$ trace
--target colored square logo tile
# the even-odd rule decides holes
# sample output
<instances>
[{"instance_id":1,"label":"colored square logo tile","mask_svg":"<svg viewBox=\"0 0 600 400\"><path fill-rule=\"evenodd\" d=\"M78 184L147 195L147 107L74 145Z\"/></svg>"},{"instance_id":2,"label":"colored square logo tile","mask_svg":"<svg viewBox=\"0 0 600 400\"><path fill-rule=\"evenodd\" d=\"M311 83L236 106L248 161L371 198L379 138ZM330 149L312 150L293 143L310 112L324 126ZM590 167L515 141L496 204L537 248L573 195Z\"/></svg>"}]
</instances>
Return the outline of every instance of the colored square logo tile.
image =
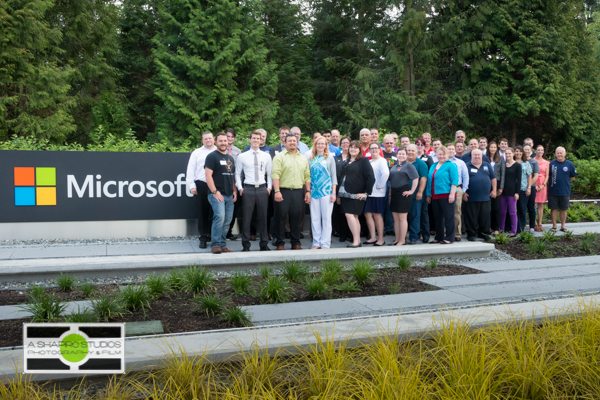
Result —
<instances>
[{"instance_id":1,"label":"colored square logo tile","mask_svg":"<svg viewBox=\"0 0 600 400\"><path fill-rule=\"evenodd\" d=\"M56 205L56 187L36 187L36 202L38 206L52 206Z\"/></svg>"},{"instance_id":2,"label":"colored square logo tile","mask_svg":"<svg viewBox=\"0 0 600 400\"><path fill-rule=\"evenodd\" d=\"M15 186L35 186L35 169L32 167L14 167L14 182Z\"/></svg>"},{"instance_id":3,"label":"colored square logo tile","mask_svg":"<svg viewBox=\"0 0 600 400\"><path fill-rule=\"evenodd\" d=\"M15 187L15 206L36 206L36 187Z\"/></svg>"},{"instance_id":4,"label":"colored square logo tile","mask_svg":"<svg viewBox=\"0 0 600 400\"><path fill-rule=\"evenodd\" d=\"M47 168L41 167L36 169L36 186L56 186L56 168Z\"/></svg>"}]
</instances>

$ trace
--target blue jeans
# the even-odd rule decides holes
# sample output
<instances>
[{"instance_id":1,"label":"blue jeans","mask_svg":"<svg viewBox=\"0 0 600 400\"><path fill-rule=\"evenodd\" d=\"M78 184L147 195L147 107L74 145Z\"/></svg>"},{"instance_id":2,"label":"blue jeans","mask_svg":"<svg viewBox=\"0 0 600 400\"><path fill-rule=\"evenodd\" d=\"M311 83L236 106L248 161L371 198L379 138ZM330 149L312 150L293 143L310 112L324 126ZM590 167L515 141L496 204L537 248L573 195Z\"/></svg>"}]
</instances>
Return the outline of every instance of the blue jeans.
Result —
<instances>
[{"instance_id":1,"label":"blue jeans","mask_svg":"<svg viewBox=\"0 0 600 400\"><path fill-rule=\"evenodd\" d=\"M386 202L386 206L384 216L384 232L393 232L394 230L394 222L392 213L390 209L389 196L391 183L389 180L386 185L386 195L385 197L389 200L387 201Z\"/></svg>"},{"instance_id":2,"label":"blue jeans","mask_svg":"<svg viewBox=\"0 0 600 400\"><path fill-rule=\"evenodd\" d=\"M413 198L408 216L409 232L409 240L417 240L419 239L422 208L423 199L417 201L414 196Z\"/></svg>"},{"instance_id":3,"label":"blue jeans","mask_svg":"<svg viewBox=\"0 0 600 400\"><path fill-rule=\"evenodd\" d=\"M429 212L428 207L429 209L429 203L425 199L424 195L422 202L421 214L420 219L420 223L421 235L424 240L429 240L430 236L430 231Z\"/></svg>"},{"instance_id":4,"label":"blue jeans","mask_svg":"<svg viewBox=\"0 0 600 400\"><path fill-rule=\"evenodd\" d=\"M233 214L234 209L233 196L223 196L224 200L223 202L218 202L211 192L208 196L209 203L211 204L213 211L213 216L211 232L211 248L220 247L226 247L226 237Z\"/></svg>"}]
</instances>

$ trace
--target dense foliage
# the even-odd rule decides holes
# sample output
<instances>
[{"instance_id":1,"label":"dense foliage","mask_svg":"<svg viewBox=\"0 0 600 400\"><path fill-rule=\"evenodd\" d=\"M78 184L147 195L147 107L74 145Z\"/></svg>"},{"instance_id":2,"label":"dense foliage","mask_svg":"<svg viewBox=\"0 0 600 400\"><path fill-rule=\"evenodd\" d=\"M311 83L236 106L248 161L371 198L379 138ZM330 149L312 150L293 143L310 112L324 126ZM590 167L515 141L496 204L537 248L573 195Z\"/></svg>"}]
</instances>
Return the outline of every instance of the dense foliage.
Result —
<instances>
[{"instance_id":1,"label":"dense foliage","mask_svg":"<svg viewBox=\"0 0 600 400\"><path fill-rule=\"evenodd\" d=\"M476 2L464 0L245 0L94 0L0 0L0 141L10 141L14 134L25 140L35 138L59 146L93 146L134 136L156 148L192 147L199 143L199 136L204 130L219 131L233 126L244 139L252 129L266 128L272 141L277 141L276 128L281 125L299 125L306 133L335 127L355 137L362 126L417 135L427 131L446 140L459 128L470 136L505 137L516 143L527 137L552 146L563 144L581 158L595 157L600 148L600 18L596 1L570 0L487 0Z\"/></svg>"}]
</instances>

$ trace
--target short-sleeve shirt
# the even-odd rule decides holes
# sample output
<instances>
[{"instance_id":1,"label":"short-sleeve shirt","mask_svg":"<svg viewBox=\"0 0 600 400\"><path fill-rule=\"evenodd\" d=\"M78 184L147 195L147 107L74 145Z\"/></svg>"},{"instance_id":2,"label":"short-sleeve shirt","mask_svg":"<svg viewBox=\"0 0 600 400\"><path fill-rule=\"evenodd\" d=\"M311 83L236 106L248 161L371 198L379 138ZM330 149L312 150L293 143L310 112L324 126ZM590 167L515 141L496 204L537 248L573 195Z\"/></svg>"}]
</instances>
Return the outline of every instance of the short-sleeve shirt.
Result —
<instances>
[{"instance_id":1,"label":"short-sleeve shirt","mask_svg":"<svg viewBox=\"0 0 600 400\"><path fill-rule=\"evenodd\" d=\"M529 162L531 166L532 170L532 174L538 174L540 173L540 169L539 164L534 158L529 158L527 162Z\"/></svg>"},{"instance_id":2,"label":"short-sleeve shirt","mask_svg":"<svg viewBox=\"0 0 600 400\"><path fill-rule=\"evenodd\" d=\"M425 153L423 153L420 157L421 160L425 162L429 170L433 164L434 163L432 158L428 155Z\"/></svg>"},{"instance_id":3,"label":"short-sleeve shirt","mask_svg":"<svg viewBox=\"0 0 600 400\"><path fill-rule=\"evenodd\" d=\"M524 161L522 162L521 163L521 174L522 172L521 181L521 185L520 190L525 191L528 189L529 185L529 178L532 174L532 169L531 165L528 161Z\"/></svg>"},{"instance_id":4,"label":"short-sleeve shirt","mask_svg":"<svg viewBox=\"0 0 600 400\"><path fill-rule=\"evenodd\" d=\"M216 188L223 196L229 196L233 194L233 187L235 171L235 165L233 157L227 154L223 154L218 151L214 151L206 157L205 168L211 169L213 173L212 177Z\"/></svg>"},{"instance_id":5,"label":"short-sleeve shirt","mask_svg":"<svg viewBox=\"0 0 600 400\"><path fill-rule=\"evenodd\" d=\"M548 190L547 194L550 196L570 196L571 183L570 178L576 176L577 172L575 166L571 161L567 160L560 162L554 160L549 163L548 172L549 177L548 182Z\"/></svg>"},{"instance_id":6,"label":"short-sleeve shirt","mask_svg":"<svg viewBox=\"0 0 600 400\"><path fill-rule=\"evenodd\" d=\"M395 189L410 185L412 184L412 180L419 178L417 170L413 164L405 160L403 163L393 166L390 171L390 175L389 179L391 183L391 188Z\"/></svg>"},{"instance_id":7,"label":"short-sleeve shirt","mask_svg":"<svg viewBox=\"0 0 600 400\"><path fill-rule=\"evenodd\" d=\"M413 163L412 162L413 166L417 169L419 179L428 177L428 171L429 169L426 163L422 160L418 158L417 157ZM416 191L413 194L413 198L415 198L417 194L418 190L414 190Z\"/></svg>"},{"instance_id":8,"label":"short-sleeve shirt","mask_svg":"<svg viewBox=\"0 0 600 400\"><path fill-rule=\"evenodd\" d=\"M386 160L388 164L389 169L398 163L397 154L398 153L394 152L388 153L383 150L383 155Z\"/></svg>"},{"instance_id":9,"label":"short-sleeve shirt","mask_svg":"<svg viewBox=\"0 0 600 400\"><path fill-rule=\"evenodd\" d=\"M496 178L494 170L490 163L483 161L479 168L475 167L471 162L466 163L467 169L469 176L469 187L467 191L468 196L468 202L477 202L490 201L491 184L492 180Z\"/></svg>"}]
</instances>

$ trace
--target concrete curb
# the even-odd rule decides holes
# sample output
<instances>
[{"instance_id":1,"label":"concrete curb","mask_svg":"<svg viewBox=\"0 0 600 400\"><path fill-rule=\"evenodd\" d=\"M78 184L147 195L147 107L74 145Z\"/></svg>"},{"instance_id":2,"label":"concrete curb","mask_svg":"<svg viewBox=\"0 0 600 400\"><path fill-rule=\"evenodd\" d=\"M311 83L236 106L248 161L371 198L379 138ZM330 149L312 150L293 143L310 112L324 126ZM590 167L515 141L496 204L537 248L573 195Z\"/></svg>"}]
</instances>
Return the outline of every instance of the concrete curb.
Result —
<instances>
[{"instance_id":1,"label":"concrete curb","mask_svg":"<svg viewBox=\"0 0 600 400\"><path fill-rule=\"evenodd\" d=\"M0 261L0 280L11 281L32 281L56 277L61 273L71 273L79 277L100 277L120 275L137 275L155 272L163 272L170 269L194 264L203 265L214 270L225 269L249 268L261 264L278 263L292 259L299 260L312 264L319 264L323 259L336 258L343 261L361 258L370 258L374 260L390 259L404 253L416 258L462 257L488 257L494 248L493 244L478 242L462 242L447 246L434 245L392 246L351 249L347 248L295 251L290 250L265 252L237 252L217 255L211 254L171 254L128 256L112 256L7 260Z\"/></svg>"},{"instance_id":2,"label":"concrete curb","mask_svg":"<svg viewBox=\"0 0 600 400\"><path fill-rule=\"evenodd\" d=\"M175 351L175 355L188 354L194 356L205 356L200 362L210 362L233 361L241 358L241 352L258 349L265 354L297 353L317 345L316 334L336 344L344 344L349 347L357 347L372 341L376 338L387 337L397 340L406 341L426 337L450 321L467 321L473 329L523 319L540 322L550 318L566 318L580 313L584 305L597 307L600 296L579 297L528 303L500 305L444 311L429 313L387 316L374 316L366 318L298 324L283 326L270 326L151 337L131 338L126 340L126 365L127 373L160 366L160 362ZM0 373L5 381L17 378L22 364L22 349L0 351ZM61 380L75 378L71 375L53 375L41 374L30 377L32 381Z\"/></svg>"}]
</instances>

